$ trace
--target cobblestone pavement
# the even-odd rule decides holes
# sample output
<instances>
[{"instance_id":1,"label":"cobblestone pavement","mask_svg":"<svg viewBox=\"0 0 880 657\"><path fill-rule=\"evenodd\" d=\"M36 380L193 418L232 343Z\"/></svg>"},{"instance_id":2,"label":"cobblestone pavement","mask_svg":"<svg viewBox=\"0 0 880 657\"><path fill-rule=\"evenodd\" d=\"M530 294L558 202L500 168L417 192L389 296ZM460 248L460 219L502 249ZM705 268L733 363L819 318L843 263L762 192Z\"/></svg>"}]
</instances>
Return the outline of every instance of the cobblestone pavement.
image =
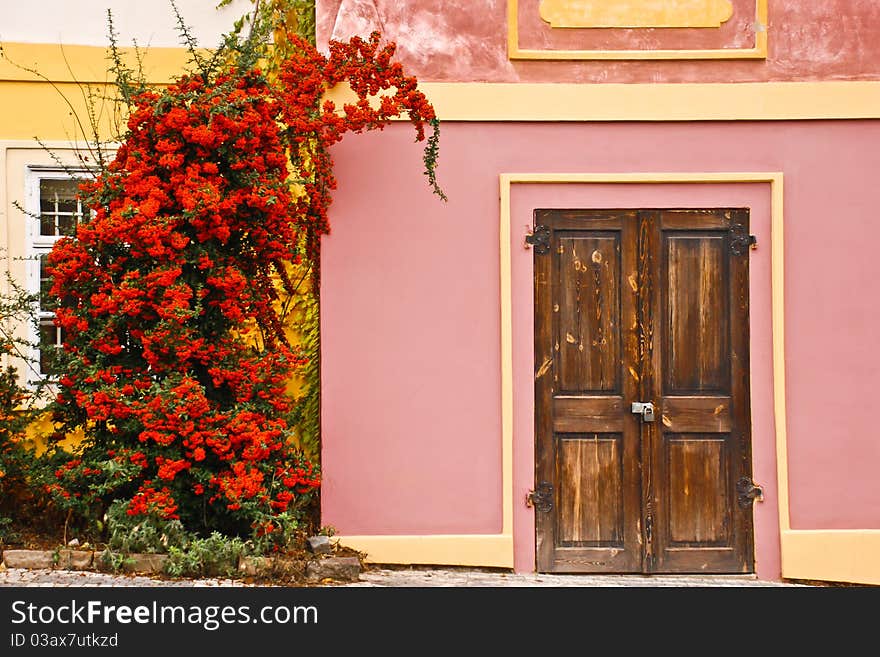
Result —
<instances>
[{"instance_id":1,"label":"cobblestone pavement","mask_svg":"<svg viewBox=\"0 0 880 657\"><path fill-rule=\"evenodd\" d=\"M168 580L143 576L105 574L89 571L9 568L0 572L0 587L123 587L127 586L142 587L212 587L247 586L239 581L226 579L182 580Z\"/></svg>"},{"instance_id":2,"label":"cobblestone pavement","mask_svg":"<svg viewBox=\"0 0 880 657\"><path fill-rule=\"evenodd\" d=\"M790 583L760 581L750 575L705 576L701 575L654 575L650 576L632 575L589 575L514 573L472 569L444 568L440 569L369 570L361 575L361 581L345 586L430 587L739 587L798 586Z\"/></svg>"},{"instance_id":3,"label":"cobblestone pavement","mask_svg":"<svg viewBox=\"0 0 880 657\"><path fill-rule=\"evenodd\" d=\"M362 574L359 582L335 586L356 587L761 587L804 586L800 584L760 581L753 576L734 575L718 576L687 575L683 576L584 575L517 574L506 572L459 568L418 568L396 569L371 568ZM138 576L56 570L33 570L10 568L0 572L0 587L112 587L117 586L154 587L237 587L253 585L230 579L170 580Z\"/></svg>"}]
</instances>

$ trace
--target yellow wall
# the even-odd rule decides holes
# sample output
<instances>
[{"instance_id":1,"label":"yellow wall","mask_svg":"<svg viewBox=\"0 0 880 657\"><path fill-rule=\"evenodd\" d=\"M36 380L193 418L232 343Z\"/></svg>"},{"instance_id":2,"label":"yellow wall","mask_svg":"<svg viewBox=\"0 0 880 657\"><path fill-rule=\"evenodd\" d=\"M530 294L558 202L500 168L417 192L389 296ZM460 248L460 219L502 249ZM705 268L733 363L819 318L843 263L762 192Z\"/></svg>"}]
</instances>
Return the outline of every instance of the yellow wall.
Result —
<instances>
[{"instance_id":1,"label":"yellow wall","mask_svg":"<svg viewBox=\"0 0 880 657\"><path fill-rule=\"evenodd\" d=\"M5 261L2 265L17 282L26 282L34 273L28 261L22 259L27 256L28 233L27 228L27 218L17 206L26 207L27 176L28 166L57 167L58 163L46 150L32 141L0 141L0 181L0 237ZM26 438L40 451L45 447L45 436L55 430L48 418L44 416L29 427ZM50 141L45 143L60 161L68 166L76 166L78 162L71 143ZM20 372L27 372L26 366L19 360L4 356L5 363L17 366ZM17 337L28 339L26 326L18 326L15 333ZM64 444L71 446L81 439L81 435L73 434ZM3 292L7 292L5 277L0 285Z\"/></svg>"}]
</instances>

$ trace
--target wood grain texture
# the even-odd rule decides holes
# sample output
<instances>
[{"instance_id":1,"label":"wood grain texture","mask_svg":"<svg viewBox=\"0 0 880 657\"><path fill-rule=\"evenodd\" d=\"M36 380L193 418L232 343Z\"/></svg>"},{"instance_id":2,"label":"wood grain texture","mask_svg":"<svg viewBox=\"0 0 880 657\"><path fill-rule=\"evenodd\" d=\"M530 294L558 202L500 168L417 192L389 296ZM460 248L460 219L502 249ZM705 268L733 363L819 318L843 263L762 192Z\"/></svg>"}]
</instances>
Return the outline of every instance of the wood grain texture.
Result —
<instances>
[{"instance_id":1,"label":"wood grain texture","mask_svg":"<svg viewBox=\"0 0 880 657\"><path fill-rule=\"evenodd\" d=\"M667 394L724 390L729 389L729 326L728 297L729 283L726 270L725 233L697 234L692 231L678 231L664 238L665 262L664 282L668 301L664 318L668 364L665 370L665 390Z\"/></svg>"},{"instance_id":2,"label":"wood grain texture","mask_svg":"<svg viewBox=\"0 0 880 657\"><path fill-rule=\"evenodd\" d=\"M636 395L637 378L628 366L636 349L635 326L635 218L635 212L567 210L535 211L535 223L551 228L551 253L535 257L535 327L536 481L553 482L555 491L553 512L536 512L536 566L539 571L572 572L638 572L641 568L639 454L639 427L625 403Z\"/></svg>"},{"instance_id":3,"label":"wood grain texture","mask_svg":"<svg viewBox=\"0 0 880 657\"><path fill-rule=\"evenodd\" d=\"M620 382L619 351L620 269L619 239L615 233L564 236L559 239L557 264L559 280L559 325L558 340L555 346L559 363L558 374L560 393L618 391Z\"/></svg>"},{"instance_id":4,"label":"wood grain texture","mask_svg":"<svg viewBox=\"0 0 880 657\"><path fill-rule=\"evenodd\" d=\"M664 483L668 500L669 515L668 538L670 546L704 547L728 544L729 525L728 518L732 511L728 478L728 458L726 441L711 434L665 434L665 442L667 479Z\"/></svg>"},{"instance_id":5,"label":"wood grain texture","mask_svg":"<svg viewBox=\"0 0 880 657\"><path fill-rule=\"evenodd\" d=\"M566 397L556 396L553 401L553 424L554 432L561 433L584 432L597 432L601 433L610 432L619 433L624 430L625 419L623 398L619 396L595 397L580 396L576 397Z\"/></svg>"},{"instance_id":6,"label":"wood grain texture","mask_svg":"<svg viewBox=\"0 0 880 657\"><path fill-rule=\"evenodd\" d=\"M662 371L661 350L657 348L657 333L655 329L655 317L659 316L658 276L657 271L660 216L658 211L639 211L638 216L638 230L637 253L638 264L637 289L637 327L639 338L639 348L634 366L639 370L638 401L654 401L656 375ZM648 573L653 572L655 568L654 527L657 514L655 498L655 476L653 464L655 457L652 447L657 439L657 422L640 424L640 452L642 539L642 571Z\"/></svg>"},{"instance_id":7,"label":"wood grain texture","mask_svg":"<svg viewBox=\"0 0 880 657\"><path fill-rule=\"evenodd\" d=\"M736 502L735 483L741 476L751 476L751 449L748 374L748 254L734 255L730 247L730 227L737 223L748 229L748 211L739 209L661 211L657 238L662 247L655 271L659 287L655 305L662 320L653 360L661 373L662 386L655 393L660 415L651 447L655 486L650 494L655 505L655 531L652 566L655 572L750 572L754 567L751 509L742 509Z\"/></svg>"},{"instance_id":8,"label":"wood grain texture","mask_svg":"<svg viewBox=\"0 0 880 657\"><path fill-rule=\"evenodd\" d=\"M748 572L754 569L751 510L737 505L735 481L751 474L751 453L748 368L748 254L735 255L730 248L731 225L749 226L747 209L661 210L536 210L535 221L550 228L552 248L546 256L535 256L535 325L536 481L554 485L554 509L548 513L536 512L536 567L541 572ZM634 401L654 402L657 421L644 423L629 408Z\"/></svg>"},{"instance_id":9,"label":"wood grain texture","mask_svg":"<svg viewBox=\"0 0 880 657\"><path fill-rule=\"evenodd\" d=\"M671 433L692 432L729 432L734 424L731 411L731 399L729 395L717 395L713 396L666 396L658 413L663 430Z\"/></svg>"},{"instance_id":10,"label":"wood grain texture","mask_svg":"<svg viewBox=\"0 0 880 657\"><path fill-rule=\"evenodd\" d=\"M559 493L558 513L559 545L568 546L623 547L622 460L621 437L617 435L596 433L583 435L566 434L559 436L557 448L557 465Z\"/></svg>"},{"instance_id":11,"label":"wood grain texture","mask_svg":"<svg viewBox=\"0 0 880 657\"><path fill-rule=\"evenodd\" d=\"M536 482L545 482L555 483L555 455L552 400L555 388L554 341L553 328L555 324L553 306L553 257L536 256L534 261L535 337L534 347L535 359L535 470ZM536 563L539 570L551 570L555 561L555 514L535 512L536 534ZM536 214L536 225L547 223L547 219Z\"/></svg>"}]
</instances>

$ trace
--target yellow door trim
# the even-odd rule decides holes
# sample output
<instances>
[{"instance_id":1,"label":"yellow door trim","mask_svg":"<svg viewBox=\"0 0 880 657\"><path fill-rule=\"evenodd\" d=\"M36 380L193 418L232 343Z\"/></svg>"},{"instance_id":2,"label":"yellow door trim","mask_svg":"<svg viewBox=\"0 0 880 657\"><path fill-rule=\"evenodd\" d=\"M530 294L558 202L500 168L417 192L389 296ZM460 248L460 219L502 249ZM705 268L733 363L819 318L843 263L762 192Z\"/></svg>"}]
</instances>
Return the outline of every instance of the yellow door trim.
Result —
<instances>
[{"instance_id":1,"label":"yellow door trim","mask_svg":"<svg viewBox=\"0 0 880 657\"><path fill-rule=\"evenodd\" d=\"M500 175L501 217L501 272L502 416L502 427L512 426L512 360L512 303L510 252L511 235L510 196L511 185L520 183L537 184L583 183L604 184L646 184L769 183L771 190L771 263L773 360L775 435L779 489L779 513L780 529L789 528L786 429L784 337L783 214L783 174L778 172L626 172L622 173L508 173ZM502 433L503 451L512 450L512 433Z\"/></svg>"}]
</instances>

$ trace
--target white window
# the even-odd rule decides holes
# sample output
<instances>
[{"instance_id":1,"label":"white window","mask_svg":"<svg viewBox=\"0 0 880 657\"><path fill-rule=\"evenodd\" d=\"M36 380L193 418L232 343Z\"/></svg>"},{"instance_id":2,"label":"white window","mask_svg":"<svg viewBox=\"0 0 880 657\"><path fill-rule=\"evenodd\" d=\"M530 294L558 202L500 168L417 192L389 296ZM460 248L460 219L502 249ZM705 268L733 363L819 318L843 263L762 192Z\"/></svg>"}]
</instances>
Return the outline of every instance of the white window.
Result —
<instances>
[{"instance_id":1,"label":"white window","mask_svg":"<svg viewBox=\"0 0 880 657\"><path fill-rule=\"evenodd\" d=\"M64 236L75 236L76 228L86 210L77 198L80 180L69 172L60 169L31 167L28 172L27 219L29 223L27 252L31 260L28 278L28 287L31 292L41 294L38 312L39 324L38 335L32 335L33 341L39 341L39 354L35 354L41 375L54 375L48 363L51 350L60 347L62 340L62 330L53 324L54 314L48 294L50 283L46 270L48 255L56 241Z\"/></svg>"}]
</instances>

